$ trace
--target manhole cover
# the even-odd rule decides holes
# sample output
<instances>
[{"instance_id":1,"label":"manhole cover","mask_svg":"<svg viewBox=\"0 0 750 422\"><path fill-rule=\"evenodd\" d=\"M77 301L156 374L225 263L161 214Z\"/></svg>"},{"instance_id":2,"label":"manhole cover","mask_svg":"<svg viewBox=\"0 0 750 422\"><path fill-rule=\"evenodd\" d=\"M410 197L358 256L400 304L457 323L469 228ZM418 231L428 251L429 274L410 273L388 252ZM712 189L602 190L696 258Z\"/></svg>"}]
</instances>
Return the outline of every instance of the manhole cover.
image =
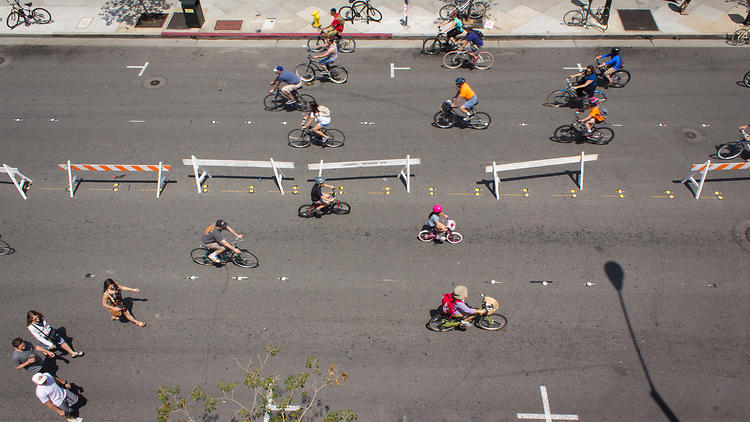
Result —
<instances>
[{"instance_id":1,"label":"manhole cover","mask_svg":"<svg viewBox=\"0 0 750 422\"><path fill-rule=\"evenodd\" d=\"M650 9L618 9L618 13L624 28L627 31L659 31Z\"/></svg>"},{"instance_id":2,"label":"manhole cover","mask_svg":"<svg viewBox=\"0 0 750 422\"><path fill-rule=\"evenodd\" d=\"M157 89L162 87L166 85L167 81L165 77L157 76L152 76L142 81L142 87L149 89Z\"/></svg>"},{"instance_id":3,"label":"manhole cover","mask_svg":"<svg viewBox=\"0 0 750 422\"><path fill-rule=\"evenodd\" d=\"M703 134L699 131L695 129L691 128L677 128L677 135L683 138L687 142L691 144L700 144L705 139Z\"/></svg>"},{"instance_id":4,"label":"manhole cover","mask_svg":"<svg viewBox=\"0 0 750 422\"><path fill-rule=\"evenodd\" d=\"M750 251L750 220L746 220L739 223L735 228L733 233L736 241L745 251Z\"/></svg>"}]
</instances>

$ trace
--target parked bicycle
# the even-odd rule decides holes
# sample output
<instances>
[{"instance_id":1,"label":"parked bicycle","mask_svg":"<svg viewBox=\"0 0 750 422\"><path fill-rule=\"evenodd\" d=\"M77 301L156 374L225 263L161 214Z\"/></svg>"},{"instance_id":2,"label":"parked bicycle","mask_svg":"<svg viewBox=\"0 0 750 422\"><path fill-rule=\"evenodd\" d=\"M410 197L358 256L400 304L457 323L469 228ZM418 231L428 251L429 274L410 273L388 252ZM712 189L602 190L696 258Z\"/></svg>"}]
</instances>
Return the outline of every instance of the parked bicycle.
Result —
<instances>
[{"instance_id":1,"label":"parked bicycle","mask_svg":"<svg viewBox=\"0 0 750 422\"><path fill-rule=\"evenodd\" d=\"M474 107L470 108L471 116L468 120L464 120L465 115L458 113L458 108L452 106L450 100L449 100L442 103L441 110L434 115L433 122L435 126L445 129L450 128L455 126L460 127L470 127L474 129L481 130L487 129L491 123L491 119L490 115L484 112L475 112Z\"/></svg>"},{"instance_id":2,"label":"parked bicycle","mask_svg":"<svg viewBox=\"0 0 750 422\"><path fill-rule=\"evenodd\" d=\"M737 141L721 144L717 146L717 152L716 154L719 159L725 160L729 160L737 157L741 155L744 150L750 152L750 142L745 139L748 135L743 128L739 132L742 134L741 139Z\"/></svg>"},{"instance_id":3,"label":"parked bicycle","mask_svg":"<svg viewBox=\"0 0 750 422\"><path fill-rule=\"evenodd\" d=\"M344 144L345 137L342 131L334 128L322 128L322 131L329 137L324 142L319 135L307 126L306 128L299 128L291 130L288 135L288 144L293 147L298 148L304 148L309 146L312 144L317 144L332 148L337 148L343 146Z\"/></svg>"},{"instance_id":4,"label":"parked bicycle","mask_svg":"<svg viewBox=\"0 0 750 422\"><path fill-rule=\"evenodd\" d=\"M328 48L328 37L322 33L316 36L308 38L307 43L307 50L313 52L322 52ZM336 38L337 50L343 53L351 53L355 51L356 43L354 39L350 37L338 35Z\"/></svg>"},{"instance_id":5,"label":"parked bicycle","mask_svg":"<svg viewBox=\"0 0 750 422\"><path fill-rule=\"evenodd\" d=\"M605 68L600 68L599 66L601 63L599 58L595 59L596 63L595 71L597 76L597 85L612 88L621 88L626 86L629 82L631 77L630 72L624 69L616 70L611 76L611 84L608 79L604 76Z\"/></svg>"},{"instance_id":6,"label":"parked bicycle","mask_svg":"<svg viewBox=\"0 0 750 422\"><path fill-rule=\"evenodd\" d=\"M370 0L357 0L359 1L349 0L350 6L344 6L340 8L338 12L344 21L348 21L352 23L356 19L361 20L368 24L370 21L379 22L382 20L382 13L370 4Z\"/></svg>"},{"instance_id":7,"label":"parked bicycle","mask_svg":"<svg viewBox=\"0 0 750 422\"><path fill-rule=\"evenodd\" d=\"M299 76L302 81L307 82L317 79L319 73L321 78L325 78L335 83L340 84L345 83L348 78L348 72L342 65L334 65L330 66L330 71L326 71L324 66L314 59L308 54L308 62L299 64L295 69L295 73Z\"/></svg>"},{"instance_id":8,"label":"parked bicycle","mask_svg":"<svg viewBox=\"0 0 750 422\"><path fill-rule=\"evenodd\" d=\"M316 208L319 204L314 203L303 205L298 209L298 215L303 218L318 217L327 214L349 214L351 210L351 206L347 203L336 198L335 190L331 194L333 198L331 202L320 210L316 210Z\"/></svg>"},{"instance_id":9,"label":"parked bicycle","mask_svg":"<svg viewBox=\"0 0 750 422\"><path fill-rule=\"evenodd\" d=\"M604 6L598 8L595 12L591 10L591 5L594 0L589 0L589 4L579 3L579 9L571 10L566 13L563 17L563 23L569 26L588 27L592 27L603 32L607 30L608 24L605 20L604 16Z\"/></svg>"},{"instance_id":10,"label":"parked bicycle","mask_svg":"<svg viewBox=\"0 0 750 422\"><path fill-rule=\"evenodd\" d=\"M556 107L568 106L577 108L581 106L583 102L587 97L585 96L579 97L574 89L570 79L566 79L567 88L554 91L548 95L545 105ZM601 90L595 90L593 96L602 100L606 100L606 96Z\"/></svg>"},{"instance_id":11,"label":"parked bicycle","mask_svg":"<svg viewBox=\"0 0 750 422\"><path fill-rule=\"evenodd\" d=\"M282 110L307 112L311 111L308 103L315 102L315 100L311 95L305 94L301 94L295 89L291 91L292 95L295 99L295 103L287 104L288 98L282 94L280 89L276 88L273 93L269 93L264 99L264 109L267 111L278 111Z\"/></svg>"},{"instance_id":12,"label":"parked bicycle","mask_svg":"<svg viewBox=\"0 0 750 422\"><path fill-rule=\"evenodd\" d=\"M591 132L587 133L583 123L581 121L580 111L576 111L576 118L571 124L559 126L555 131L552 140L556 142L565 143L569 143L578 140L583 140L590 143L601 145L608 144L614 138L614 132L611 128L600 123L594 123ZM606 115L606 109L600 108L603 115Z\"/></svg>"},{"instance_id":13,"label":"parked bicycle","mask_svg":"<svg viewBox=\"0 0 750 422\"><path fill-rule=\"evenodd\" d=\"M23 4L27 7L23 7L18 0L8 1L11 7L11 10L6 20L7 25L11 30L23 23L27 26L35 23L38 24L47 24L52 22L52 18L50 12L43 8L37 8L31 9L32 3L30 2Z\"/></svg>"},{"instance_id":14,"label":"parked bicycle","mask_svg":"<svg viewBox=\"0 0 750 422\"><path fill-rule=\"evenodd\" d=\"M239 249L241 253L236 253L233 251L225 251L218 256L220 262L216 263L209 258L211 251L202 244L200 244L200 247L194 249L190 252L191 258L194 262L200 265L211 265L220 266L232 261L236 265L243 268L256 268L259 264L258 257L246 249ZM233 245L236 249L239 242L244 239L235 238Z\"/></svg>"},{"instance_id":15,"label":"parked bicycle","mask_svg":"<svg viewBox=\"0 0 750 422\"><path fill-rule=\"evenodd\" d=\"M462 18L479 19L483 17L487 11L488 5L485 1L461 0L456 0L455 2L442 6L439 10L439 18L443 20L449 20L453 19L453 14L455 13Z\"/></svg>"},{"instance_id":16,"label":"parked bicycle","mask_svg":"<svg viewBox=\"0 0 750 422\"><path fill-rule=\"evenodd\" d=\"M439 31L437 35L434 37L427 38L423 43L421 52L425 54L432 55L436 55L442 52L446 52L458 49L457 48L457 45L449 41L445 32Z\"/></svg>"},{"instance_id":17,"label":"parked bicycle","mask_svg":"<svg viewBox=\"0 0 750 422\"><path fill-rule=\"evenodd\" d=\"M10 247L8 243L0 239L0 256L5 255L9 255L15 252L15 250L11 247Z\"/></svg>"},{"instance_id":18,"label":"parked bicycle","mask_svg":"<svg viewBox=\"0 0 750 422\"><path fill-rule=\"evenodd\" d=\"M443 63L446 68L452 69L456 69L468 63L472 63L478 70L485 70L490 68L494 62L494 56L489 52L481 50L475 53L480 57L474 62L472 57L466 49L462 48L458 48L445 54L443 58Z\"/></svg>"},{"instance_id":19,"label":"parked bicycle","mask_svg":"<svg viewBox=\"0 0 750 422\"><path fill-rule=\"evenodd\" d=\"M506 317L500 314L496 313L499 308L499 304L497 300L491 297L487 296L481 291L478 291L482 298L482 304L480 308L488 312L484 315L478 315L471 321L475 326L481 329L493 331L497 331L506 327L508 322ZM438 332L444 332L453 330L458 328L462 318L454 318L449 315L446 315L441 312L431 318L427 325L430 330Z\"/></svg>"},{"instance_id":20,"label":"parked bicycle","mask_svg":"<svg viewBox=\"0 0 750 422\"><path fill-rule=\"evenodd\" d=\"M727 34L726 38L726 42L732 45L738 46L743 45L747 45L750 41L750 29L743 26L738 29L732 34Z\"/></svg>"},{"instance_id":21,"label":"parked bicycle","mask_svg":"<svg viewBox=\"0 0 750 422\"><path fill-rule=\"evenodd\" d=\"M456 224L454 220L448 220L446 227L446 232L442 235L437 232L436 228L432 228L428 230L423 230L419 232L417 238L424 242L438 241L442 241L442 236L448 243L455 244L459 244L463 239L463 235L455 230Z\"/></svg>"}]
</instances>

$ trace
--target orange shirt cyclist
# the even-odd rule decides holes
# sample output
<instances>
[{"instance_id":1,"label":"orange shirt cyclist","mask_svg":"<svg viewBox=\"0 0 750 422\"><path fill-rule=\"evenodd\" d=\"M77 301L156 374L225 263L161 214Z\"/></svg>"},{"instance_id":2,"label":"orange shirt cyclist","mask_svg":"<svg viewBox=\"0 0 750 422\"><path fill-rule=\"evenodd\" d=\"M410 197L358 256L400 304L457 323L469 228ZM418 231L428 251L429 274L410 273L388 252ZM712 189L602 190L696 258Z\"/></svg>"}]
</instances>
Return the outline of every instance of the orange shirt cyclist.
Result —
<instances>
[{"instance_id":1,"label":"orange shirt cyclist","mask_svg":"<svg viewBox=\"0 0 750 422\"><path fill-rule=\"evenodd\" d=\"M589 115L580 121L585 125L586 133L591 133L593 128L593 123L602 123L605 119L599 106L599 105L606 100L601 100L595 97L591 97L588 101L587 109L589 109Z\"/></svg>"},{"instance_id":2,"label":"orange shirt cyclist","mask_svg":"<svg viewBox=\"0 0 750 422\"><path fill-rule=\"evenodd\" d=\"M465 115L464 120L468 120L471 115L470 109L478 103L478 98L473 90L465 80L463 77L458 77L455 82L458 89L456 95L452 99L451 106L456 108L460 97L465 101L460 105L460 109Z\"/></svg>"}]
</instances>

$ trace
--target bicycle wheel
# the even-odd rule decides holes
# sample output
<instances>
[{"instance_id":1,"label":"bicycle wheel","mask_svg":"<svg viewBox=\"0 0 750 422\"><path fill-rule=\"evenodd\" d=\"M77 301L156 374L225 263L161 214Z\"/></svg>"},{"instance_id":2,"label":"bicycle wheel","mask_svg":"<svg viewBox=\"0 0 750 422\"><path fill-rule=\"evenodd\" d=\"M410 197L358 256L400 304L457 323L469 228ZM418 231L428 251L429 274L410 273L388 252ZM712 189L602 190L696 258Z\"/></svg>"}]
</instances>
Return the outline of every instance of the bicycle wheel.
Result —
<instances>
[{"instance_id":1,"label":"bicycle wheel","mask_svg":"<svg viewBox=\"0 0 750 422\"><path fill-rule=\"evenodd\" d=\"M311 95L305 94L298 94L299 99L297 103L297 110L305 112L307 112L311 111L309 104L312 102L316 102L316 100Z\"/></svg>"},{"instance_id":2,"label":"bicycle wheel","mask_svg":"<svg viewBox=\"0 0 750 422\"><path fill-rule=\"evenodd\" d=\"M563 23L569 26L585 26L585 21L582 12L578 10L572 10L568 12L563 16Z\"/></svg>"},{"instance_id":3,"label":"bicycle wheel","mask_svg":"<svg viewBox=\"0 0 750 422\"><path fill-rule=\"evenodd\" d=\"M445 129L453 127L455 121L452 113L442 112L444 111L440 111L435 114L434 119L433 119L435 126Z\"/></svg>"},{"instance_id":4,"label":"bicycle wheel","mask_svg":"<svg viewBox=\"0 0 750 422\"><path fill-rule=\"evenodd\" d=\"M446 68L452 69L456 69L460 67L464 62L463 55L458 53L458 51L452 51L445 54L443 58L443 63Z\"/></svg>"},{"instance_id":5,"label":"bicycle wheel","mask_svg":"<svg viewBox=\"0 0 750 422\"><path fill-rule=\"evenodd\" d=\"M236 265L243 268L254 268L258 267L259 263L257 256L250 252L246 249L240 249L240 253L232 255L232 260L234 263Z\"/></svg>"},{"instance_id":6,"label":"bicycle wheel","mask_svg":"<svg viewBox=\"0 0 750 422\"><path fill-rule=\"evenodd\" d=\"M726 160L732 159L740 155L743 150L743 145L739 142L731 142L720 145L717 151L717 157L721 159Z\"/></svg>"},{"instance_id":7,"label":"bicycle wheel","mask_svg":"<svg viewBox=\"0 0 750 422\"><path fill-rule=\"evenodd\" d=\"M460 243L463 239L463 236L459 233L454 231L452 232L446 236L446 240L447 242L452 244L456 244Z\"/></svg>"},{"instance_id":8,"label":"bicycle wheel","mask_svg":"<svg viewBox=\"0 0 750 422\"><path fill-rule=\"evenodd\" d=\"M434 240L435 236L433 235L431 230L423 230L419 232L417 237L420 241L425 242L429 242Z\"/></svg>"},{"instance_id":9,"label":"bicycle wheel","mask_svg":"<svg viewBox=\"0 0 750 422\"><path fill-rule=\"evenodd\" d=\"M263 101L265 111L278 111L284 108L286 101L284 97L280 95L278 96L274 94L268 94Z\"/></svg>"},{"instance_id":10,"label":"bicycle wheel","mask_svg":"<svg viewBox=\"0 0 750 422\"><path fill-rule=\"evenodd\" d=\"M621 88L625 86L629 82L630 78L630 73L626 70L619 70L614 72L611 76L611 80L610 87L617 88Z\"/></svg>"},{"instance_id":11,"label":"bicycle wheel","mask_svg":"<svg viewBox=\"0 0 750 422\"><path fill-rule=\"evenodd\" d=\"M747 87L750 87L750 71L746 73L743 78L743 85Z\"/></svg>"},{"instance_id":12,"label":"bicycle wheel","mask_svg":"<svg viewBox=\"0 0 750 422\"><path fill-rule=\"evenodd\" d=\"M494 331L502 329L507 325L507 318L502 315L498 314L495 314L486 316L480 318L477 323L480 328L487 330Z\"/></svg>"},{"instance_id":13,"label":"bicycle wheel","mask_svg":"<svg viewBox=\"0 0 750 422\"><path fill-rule=\"evenodd\" d=\"M295 68L295 72L300 79L305 82L309 82L315 79L316 75L314 67L309 63L301 63Z\"/></svg>"},{"instance_id":14,"label":"bicycle wheel","mask_svg":"<svg viewBox=\"0 0 750 422\"><path fill-rule=\"evenodd\" d=\"M307 204L299 207L298 212L298 216L304 218L309 218L313 216L314 214L313 215L314 206L311 204Z\"/></svg>"},{"instance_id":15,"label":"bicycle wheel","mask_svg":"<svg viewBox=\"0 0 750 422\"><path fill-rule=\"evenodd\" d=\"M327 41L324 37L320 36L316 36L308 38L307 43L307 47L308 51L315 52L320 52L324 51L327 47Z\"/></svg>"},{"instance_id":16,"label":"bicycle wheel","mask_svg":"<svg viewBox=\"0 0 750 422\"><path fill-rule=\"evenodd\" d=\"M750 34L747 29L739 29L735 34L735 44L733 45L743 45L747 44L750 39Z\"/></svg>"},{"instance_id":17,"label":"bicycle wheel","mask_svg":"<svg viewBox=\"0 0 750 422\"><path fill-rule=\"evenodd\" d=\"M309 133L300 129L294 129L289 132L288 137L288 145L297 148L304 148L310 146L312 141Z\"/></svg>"},{"instance_id":18,"label":"bicycle wheel","mask_svg":"<svg viewBox=\"0 0 750 422\"><path fill-rule=\"evenodd\" d=\"M341 84L346 82L348 78L348 73L346 69L342 66L338 65L330 66L329 79L333 82L337 84Z\"/></svg>"},{"instance_id":19,"label":"bicycle wheel","mask_svg":"<svg viewBox=\"0 0 750 422\"><path fill-rule=\"evenodd\" d=\"M452 19L451 14L455 11L457 14L458 10L455 4L448 4L446 5L445 5L439 9L439 18L443 20L448 20Z\"/></svg>"},{"instance_id":20,"label":"bicycle wheel","mask_svg":"<svg viewBox=\"0 0 750 422\"><path fill-rule=\"evenodd\" d=\"M557 107L568 105L573 98L570 92L566 90L558 90L549 94L547 98L546 105Z\"/></svg>"},{"instance_id":21,"label":"bicycle wheel","mask_svg":"<svg viewBox=\"0 0 750 422\"><path fill-rule=\"evenodd\" d=\"M473 3L469 11L469 17L472 19L478 19L482 18L485 14L487 9L486 10L486 5L483 3Z\"/></svg>"},{"instance_id":22,"label":"bicycle wheel","mask_svg":"<svg viewBox=\"0 0 750 422\"><path fill-rule=\"evenodd\" d=\"M328 139L323 143L328 147L332 148L336 148L340 147L344 145L345 137L344 133L337 129L326 129L326 135L328 135Z\"/></svg>"},{"instance_id":23,"label":"bicycle wheel","mask_svg":"<svg viewBox=\"0 0 750 422\"><path fill-rule=\"evenodd\" d=\"M21 18L20 13L14 11L10 13L6 19L6 22L7 26L11 29L13 29L20 24L22 19Z\"/></svg>"},{"instance_id":24,"label":"bicycle wheel","mask_svg":"<svg viewBox=\"0 0 750 422\"><path fill-rule=\"evenodd\" d=\"M428 323L428 328L433 331L440 332L445 332L450 331L456 328L456 325L446 325L445 323L450 320L440 315L438 315L430 319Z\"/></svg>"},{"instance_id":25,"label":"bicycle wheel","mask_svg":"<svg viewBox=\"0 0 750 422\"><path fill-rule=\"evenodd\" d=\"M479 58L474 64L477 69L481 70L485 70L490 68L494 63L494 56L490 53L486 51L478 51Z\"/></svg>"},{"instance_id":26,"label":"bicycle wheel","mask_svg":"<svg viewBox=\"0 0 750 422\"><path fill-rule=\"evenodd\" d=\"M350 37L345 36L340 39L338 43L338 50L344 53L349 53L354 52L356 47L356 43L354 39Z\"/></svg>"},{"instance_id":27,"label":"bicycle wheel","mask_svg":"<svg viewBox=\"0 0 750 422\"><path fill-rule=\"evenodd\" d=\"M0 240L0 255L9 255L13 253L14 249L9 246L5 241Z\"/></svg>"},{"instance_id":28,"label":"bicycle wheel","mask_svg":"<svg viewBox=\"0 0 750 422\"><path fill-rule=\"evenodd\" d=\"M469 125L473 128L479 130L483 130L488 128L491 122L491 118L488 113L482 112L475 112L469 119Z\"/></svg>"},{"instance_id":29,"label":"bicycle wheel","mask_svg":"<svg viewBox=\"0 0 750 422\"><path fill-rule=\"evenodd\" d=\"M339 9L338 13L341 18L345 21L353 22L354 16L354 12L351 6L344 6Z\"/></svg>"},{"instance_id":30,"label":"bicycle wheel","mask_svg":"<svg viewBox=\"0 0 750 422\"><path fill-rule=\"evenodd\" d=\"M442 51L442 41L437 37L433 37L427 39L423 42L422 53L430 55L436 55Z\"/></svg>"},{"instance_id":31,"label":"bicycle wheel","mask_svg":"<svg viewBox=\"0 0 750 422\"><path fill-rule=\"evenodd\" d=\"M338 202L333 205L332 205L331 209L334 214L341 214L339 215L349 214L351 210L351 206L347 203L342 201L338 201Z\"/></svg>"},{"instance_id":32,"label":"bicycle wheel","mask_svg":"<svg viewBox=\"0 0 750 422\"><path fill-rule=\"evenodd\" d=\"M192 261L200 265L213 265L214 263L208 257L208 251L204 248L194 248L190 253Z\"/></svg>"},{"instance_id":33,"label":"bicycle wheel","mask_svg":"<svg viewBox=\"0 0 750 422\"><path fill-rule=\"evenodd\" d=\"M588 136L588 140L595 144L604 145L610 143L614 136L614 133L612 129L605 126L595 128L593 132Z\"/></svg>"},{"instance_id":34,"label":"bicycle wheel","mask_svg":"<svg viewBox=\"0 0 750 422\"><path fill-rule=\"evenodd\" d=\"M370 21L379 22L382 20L382 14L378 9L371 7L367 9L367 17Z\"/></svg>"},{"instance_id":35,"label":"bicycle wheel","mask_svg":"<svg viewBox=\"0 0 750 422\"><path fill-rule=\"evenodd\" d=\"M36 23L41 24L47 24L52 21L50 12L43 8L36 8L32 10L32 16Z\"/></svg>"},{"instance_id":36,"label":"bicycle wheel","mask_svg":"<svg viewBox=\"0 0 750 422\"><path fill-rule=\"evenodd\" d=\"M602 92L596 89L592 95L592 97L598 98L600 100L605 100L607 99L606 95Z\"/></svg>"},{"instance_id":37,"label":"bicycle wheel","mask_svg":"<svg viewBox=\"0 0 750 422\"><path fill-rule=\"evenodd\" d=\"M570 125L564 125L557 128L554 133L552 140L562 143L569 143L575 140L577 136L577 133L574 128Z\"/></svg>"}]
</instances>

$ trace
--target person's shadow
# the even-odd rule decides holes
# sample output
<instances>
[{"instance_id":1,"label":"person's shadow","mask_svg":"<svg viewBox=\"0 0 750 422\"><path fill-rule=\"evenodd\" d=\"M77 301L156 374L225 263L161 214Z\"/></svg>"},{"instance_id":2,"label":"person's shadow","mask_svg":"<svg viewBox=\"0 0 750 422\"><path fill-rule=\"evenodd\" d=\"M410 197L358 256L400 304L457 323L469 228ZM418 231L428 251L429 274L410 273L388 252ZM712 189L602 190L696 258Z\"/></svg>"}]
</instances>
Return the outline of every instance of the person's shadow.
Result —
<instances>
[{"instance_id":1,"label":"person's shadow","mask_svg":"<svg viewBox=\"0 0 750 422\"><path fill-rule=\"evenodd\" d=\"M609 261L604 266L605 273L616 290L618 295L621 306L629 332L643 369L650 388L650 394L652 398L657 404L670 422L681 422L664 401L656 389L653 383L641 351L629 317L627 311L622 293L624 281L624 272L621 266L617 262Z\"/></svg>"},{"instance_id":2,"label":"person's shadow","mask_svg":"<svg viewBox=\"0 0 750 422\"><path fill-rule=\"evenodd\" d=\"M133 309L132 309L134 302L144 302L148 301L148 299L142 298L136 298L127 297L123 298L123 304L124 306L130 313L135 319L135 314L133 313ZM121 317L120 317L119 321L125 323L129 323L129 321L123 316Z\"/></svg>"}]
</instances>

